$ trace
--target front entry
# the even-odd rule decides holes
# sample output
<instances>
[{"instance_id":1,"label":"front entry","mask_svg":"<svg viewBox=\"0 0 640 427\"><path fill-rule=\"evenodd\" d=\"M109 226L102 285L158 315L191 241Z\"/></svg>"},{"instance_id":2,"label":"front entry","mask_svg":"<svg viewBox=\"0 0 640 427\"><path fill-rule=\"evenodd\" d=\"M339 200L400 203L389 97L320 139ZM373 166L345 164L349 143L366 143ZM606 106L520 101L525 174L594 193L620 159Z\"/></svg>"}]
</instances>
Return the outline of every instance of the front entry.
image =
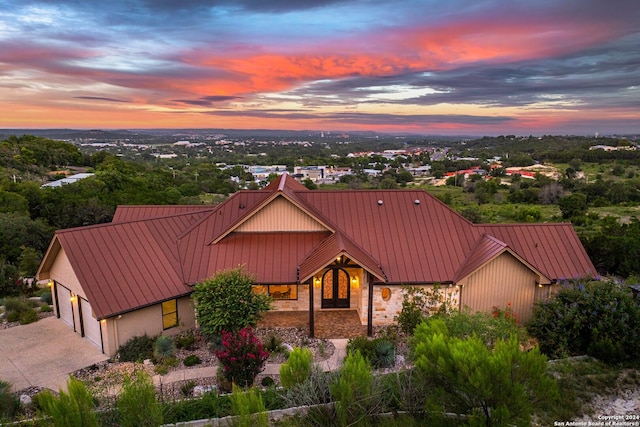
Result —
<instances>
[{"instance_id":1,"label":"front entry","mask_svg":"<svg viewBox=\"0 0 640 427\"><path fill-rule=\"evenodd\" d=\"M322 295L321 308L350 308L350 285L349 274L343 268L334 268L325 272L322 279Z\"/></svg>"}]
</instances>

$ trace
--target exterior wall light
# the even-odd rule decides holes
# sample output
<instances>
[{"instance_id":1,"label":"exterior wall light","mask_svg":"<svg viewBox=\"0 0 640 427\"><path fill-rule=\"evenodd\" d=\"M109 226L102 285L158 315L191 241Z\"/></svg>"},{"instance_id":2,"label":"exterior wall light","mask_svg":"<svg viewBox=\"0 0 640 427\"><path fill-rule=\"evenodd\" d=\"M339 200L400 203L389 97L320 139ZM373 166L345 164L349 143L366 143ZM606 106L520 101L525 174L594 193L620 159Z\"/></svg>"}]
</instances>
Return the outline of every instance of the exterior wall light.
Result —
<instances>
[{"instance_id":1,"label":"exterior wall light","mask_svg":"<svg viewBox=\"0 0 640 427\"><path fill-rule=\"evenodd\" d=\"M70 296L70 301L73 302L76 300L76 295L72 294Z\"/></svg>"}]
</instances>

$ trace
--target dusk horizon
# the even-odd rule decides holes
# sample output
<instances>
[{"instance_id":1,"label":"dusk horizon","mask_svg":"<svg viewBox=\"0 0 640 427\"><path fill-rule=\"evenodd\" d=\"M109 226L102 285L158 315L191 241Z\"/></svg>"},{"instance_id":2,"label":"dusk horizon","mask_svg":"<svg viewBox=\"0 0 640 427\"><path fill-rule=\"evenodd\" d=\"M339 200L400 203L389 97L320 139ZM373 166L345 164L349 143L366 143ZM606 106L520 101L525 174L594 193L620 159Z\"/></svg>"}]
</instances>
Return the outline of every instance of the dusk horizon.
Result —
<instances>
[{"instance_id":1,"label":"dusk horizon","mask_svg":"<svg viewBox=\"0 0 640 427\"><path fill-rule=\"evenodd\" d=\"M569 0L561 2L485 1L456 0L449 2L410 0L391 2L368 0L319 0L262 2L251 0L115 1L97 5L71 0L36 0L25 4L0 0L0 129L66 129L91 130L210 129L401 133L414 134L487 136L506 135L623 135L640 134L640 9L631 0Z\"/></svg>"}]
</instances>

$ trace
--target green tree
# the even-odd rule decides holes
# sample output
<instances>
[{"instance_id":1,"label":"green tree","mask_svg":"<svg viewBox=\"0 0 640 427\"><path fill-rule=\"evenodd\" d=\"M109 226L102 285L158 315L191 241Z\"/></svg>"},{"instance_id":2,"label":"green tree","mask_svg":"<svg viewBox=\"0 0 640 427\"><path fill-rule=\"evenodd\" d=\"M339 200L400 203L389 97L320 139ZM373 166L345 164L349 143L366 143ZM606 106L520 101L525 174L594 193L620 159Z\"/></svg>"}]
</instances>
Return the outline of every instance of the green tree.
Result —
<instances>
[{"instance_id":1,"label":"green tree","mask_svg":"<svg viewBox=\"0 0 640 427\"><path fill-rule=\"evenodd\" d=\"M248 326L255 326L264 313L271 308L271 298L267 295L253 293L253 279L240 267L235 269L223 271L208 279L196 284L192 295L196 305L196 314L202 333L209 339L219 336L223 331L234 332Z\"/></svg>"},{"instance_id":2,"label":"green tree","mask_svg":"<svg viewBox=\"0 0 640 427\"><path fill-rule=\"evenodd\" d=\"M99 425L97 414L94 405L93 397L86 387L84 383L71 376L67 383L67 393L62 389L59 390L59 395L57 398L51 391L46 390L39 394L38 402L43 412L49 417L49 422L56 427L91 427Z\"/></svg>"},{"instance_id":3,"label":"green tree","mask_svg":"<svg viewBox=\"0 0 640 427\"><path fill-rule=\"evenodd\" d=\"M372 405L372 391L373 377L370 366L365 358L358 351L347 355L339 372L338 378L332 383L330 388L333 397L336 402L336 409L339 425L343 427L354 425L362 425L368 412Z\"/></svg>"},{"instance_id":4,"label":"green tree","mask_svg":"<svg viewBox=\"0 0 640 427\"><path fill-rule=\"evenodd\" d=\"M133 378L129 377L125 377L122 391L117 399L118 418L122 427L155 427L163 424L163 416L162 407L157 399L154 385L151 377L147 374L143 372L137 372Z\"/></svg>"},{"instance_id":5,"label":"green tree","mask_svg":"<svg viewBox=\"0 0 640 427\"><path fill-rule=\"evenodd\" d=\"M431 163L431 174L434 178L439 179L440 179L444 176L446 171L446 167L444 163L435 161Z\"/></svg>"},{"instance_id":6,"label":"green tree","mask_svg":"<svg viewBox=\"0 0 640 427\"><path fill-rule=\"evenodd\" d=\"M567 219L579 217L585 215L587 211L587 198L585 194L581 193L574 193L572 194L561 198L558 202L559 207L562 213L563 218Z\"/></svg>"},{"instance_id":7,"label":"green tree","mask_svg":"<svg viewBox=\"0 0 640 427\"><path fill-rule=\"evenodd\" d=\"M318 188L317 184L312 181L311 179L307 178L303 180L302 183L307 189L311 190L315 190Z\"/></svg>"},{"instance_id":8,"label":"green tree","mask_svg":"<svg viewBox=\"0 0 640 427\"><path fill-rule=\"evenodd\" d=\"M547 373L547 359L537 348L527 351L522 351L515 335L506 341L498 340L493 348L487 347L483 341L475 336L462 339L450 335L443 319L431 319L416 328L412 348L416 366L435 387L430 404L437 404L444 410L453 410L470 416L470 425L501 426L511 425L530 426L531 416L536 406L557 396L557 384Z\"/></svg>"},{"instance_id":9,"label":"green tree","mask_svg":"<svg viewBox=\"0 0 640 427\"><path fill-rule=\"evenodd\" d=\"M533 316L528 328L533 336L538 339L541 350L551 358L588 354L606 362L619 362L632 360L640 356L640 307L635 300L629 287L610 280L598 281L578 280L563 284L559 292L554 298L540 302L534 307Z\"/></svg>"},{"instance_id":10,"label":"green tree","mask_svg":"<svg viewBox=\"0 0 640 427\"><path fill-rule=\"evenodd\" d=\"M307 348L295 347L289 354L286 362L282 364L279 371L281 384L286 388L290 388L305 381L310 376L313 360L313 354L310 349Z\"/></svg>"}]
</instances>

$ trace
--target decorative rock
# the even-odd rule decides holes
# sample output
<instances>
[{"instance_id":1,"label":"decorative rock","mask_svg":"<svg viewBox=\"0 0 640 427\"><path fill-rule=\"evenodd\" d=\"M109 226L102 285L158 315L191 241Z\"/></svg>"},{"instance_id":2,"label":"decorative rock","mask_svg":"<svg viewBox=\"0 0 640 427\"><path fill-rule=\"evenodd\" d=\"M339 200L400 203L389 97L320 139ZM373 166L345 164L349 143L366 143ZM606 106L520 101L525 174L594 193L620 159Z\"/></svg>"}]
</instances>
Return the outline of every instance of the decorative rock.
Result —
<instances>
[{"instance_id":1,"label":"decorative rock","mask_svg":"<svg viewBox=\"0 0 640 427\"><path fill-rule=\"evenodd\" d=\"M193 392L192 392L194 397L200 397L206 393L216 390L218 388L214 385L206 386L198 385L193 388Z\"/></svg>"},{"instance_id":2,"label":"decorative rock","mask_svg":"<svg viewBox=\"0 0 640 427\"><path fill-rule=\"evenodd\" d=\"M149 359L145 359L143 362L144 366L154 366L153 362Z\"/></svg>"},{"instance_id":3,"label":"decorative rock","mask_svg":"<svg viewBox=\"0 0 640 427\"><path fill-rule=\"evenodd\" d=\"M287 350L285 351L291 352L294 348L293 346L287 343L283 343L282 346Z\"/></svg>"},{"instance_id":4,"label":"decorative rock","mask_svg":"<svg viewBox=\"0 0 640 427\"><path fill-rule=\"evenodd\" d=\"M31 404L32 403L32 399L29 395L23 394L21 396L20 394L19 400L22 406L27 406Z\"/></svg>"}]
</instances>

